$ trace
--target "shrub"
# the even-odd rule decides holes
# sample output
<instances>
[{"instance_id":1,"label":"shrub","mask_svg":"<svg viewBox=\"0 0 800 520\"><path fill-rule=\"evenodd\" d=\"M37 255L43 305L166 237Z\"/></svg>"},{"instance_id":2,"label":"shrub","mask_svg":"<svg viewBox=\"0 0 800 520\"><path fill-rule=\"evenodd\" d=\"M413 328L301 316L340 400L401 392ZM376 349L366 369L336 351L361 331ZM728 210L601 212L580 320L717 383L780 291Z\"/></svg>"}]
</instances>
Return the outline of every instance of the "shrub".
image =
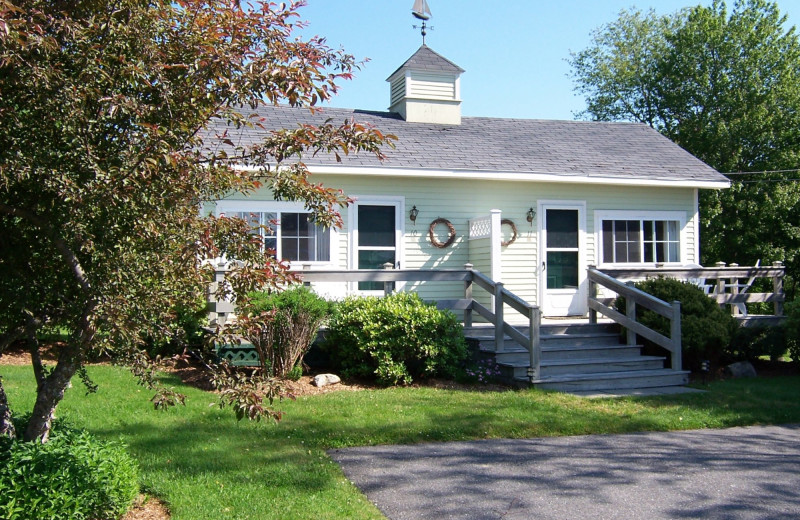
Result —
<instances>
[{"instance_id":1,"label":"shrub","mask_svg":"<svg viewBox=\"0 0 800 520\"><path fill-rule=\"evenodd\" d=\"M138 492L138 468L121 444L97 440L87 433L56 424L51 431L48 443L18 441L6 439L0 445L0 518L8 520L46 519L59 520L95 520L118 519L129 509Z\"/></svg>"},{"instance_id":2,"label":"shrub","mask_svg":"<svg viewBox=\"0 0 800 520\"><path fill-rule=\"evenodd\" d=\"M755 360L762 356L769 356L774 361L779 359L787 352L787 331L785 325L772 326L744 327L739 328L732 340L730 347L727 351L731 358L735 360Z\"/></svg>"},{"instance_id":3,"label":"shrub","mask_svg":"<svg viewBox=\"0 0 800 520\"><path fill-rule=\"evenodd\" d=\"M792 359L794 363L800 365L800 298L786 305L786 316L787 316L785 328L786 336L786 341L789 351L789 355Z\"/></svg>"},{"instance_id":4,"label":"shrub","mask_svg":"<svg viewBox=\"0 0 800 520\"><path fill-rule=\"evenodd\" d=\"M683 366L688 369L697 370L703 360L709 360L714 365L719 365L721 358L727 350L738 327L736 319L722 309L699 288L693 284L667 278L655 278L634 284L637 288L666 302L679 301L681 305L681 335ZM638 305L637 310L637 320L646 326L669 337L669 323L667 319ZM625 298L619 297L614 304L620 312L625 312Z\"/></svg>"},{"instance_id":5,"label":"shrub","mask_svg":"<svg viewBox=\"0 0 800 520\"><path fill-rule=\"evenodd\" d=\"M208 314L207 305L204 300L200 300L192 307L179 306L172 309L175 318L170 330L171 338L157 340L150 338L145 338L145 347L149 355L153 358L157 356L165 357L181 353L185 348L202 349L204 332L203 327L208 326Z\"/></svg>"},{"instance_id":6,"label":"shrub","mask_svg":"<svg viewBox=\"0 0 800 520\"><path fill-rule=\"evenodd\" d=\"M459 382L474 384L489 384L501 381L501 371L499 366L493 358L479 360L478 362L469 364L465 369L463 374L459 378Z\"/></svg>"},{"instance_id":7,"label":"shrub","mask_svg":"<svg viewBox=\"0 0 800 520\"><path fill-rule=\"evenodd\" d=\"M320 327L330 314L331 304L304 286L296 286L284 291L271 293L263 292L249 294L249 300L244 307L244 315L239 318L241 334L253 344L258 353L261 366L265 373L275 377L285 377L297 366L302 363L302 359L314 340Z\"/></svg>"},{"instance_id":8,"label":"shrub","mask_svg":"<svg viewBox=\"0 0 800 520\"><path fill-rule=\"evenodd\" d=\"M350 297L337 304L331 318L324 348L330 353L331 361L345 376L375 378L379 383L387 385L410 384L414 379L437 376L456 377L468 355L462 329L453 313L436 309L434 305L424 303L416 293L396 293L383 298L369 297Z\"/></svg>"}]
</instances>

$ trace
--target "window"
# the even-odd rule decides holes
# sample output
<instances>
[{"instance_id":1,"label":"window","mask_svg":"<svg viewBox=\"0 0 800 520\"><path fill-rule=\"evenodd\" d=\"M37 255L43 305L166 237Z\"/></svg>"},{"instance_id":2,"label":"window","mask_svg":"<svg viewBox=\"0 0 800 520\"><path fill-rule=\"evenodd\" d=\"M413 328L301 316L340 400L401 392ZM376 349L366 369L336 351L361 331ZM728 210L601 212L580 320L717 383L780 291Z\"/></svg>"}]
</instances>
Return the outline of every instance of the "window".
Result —
<instances>
[{"instance_id":1,"label":"window","mask_svg":"<svg viewBox=\"0 0 800 520\"><path fill-rule=\"evenodd\" d=\"M231 211L225 213L229 216L241 218L250 223L253 229L253 233L261 236L263 240L263 247L268 250L275 250L277 258L293 261L318 262L330 262L330 229L319 226L313 223L310 218L310 213L306 212L275 211L271 212L247 211Z\"/></svg>"},{"instance_id":2,"label":"window","mask_svg":"<svg viewBox=\"0 0 800 520\"><path fill-rule=\"evenodd\" d=\"M602 227L603 263L661 263L680 262L680 224L678 220L663 220L631 219L619 220L603 219Z\"/></svg>"}]
</instances>

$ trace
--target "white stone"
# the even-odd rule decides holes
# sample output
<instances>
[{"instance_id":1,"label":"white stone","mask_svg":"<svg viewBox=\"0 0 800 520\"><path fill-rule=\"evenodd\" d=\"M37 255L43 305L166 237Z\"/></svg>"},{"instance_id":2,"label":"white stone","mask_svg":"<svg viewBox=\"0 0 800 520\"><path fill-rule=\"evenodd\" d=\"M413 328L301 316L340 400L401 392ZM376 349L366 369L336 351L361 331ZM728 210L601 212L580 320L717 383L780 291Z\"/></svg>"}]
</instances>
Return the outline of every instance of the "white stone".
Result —
<instances>
[{"instance_id":1,"label":"white stone","mask_svg":"<svg viewBox=\"0 0 800 520\"><path fill-rule=\"evenodd\" d=\"M336 384L342 382L339 376L332 374L320 374L315 376L313 380L315 386L320 387Z\"/></svg>"}]
</instances>

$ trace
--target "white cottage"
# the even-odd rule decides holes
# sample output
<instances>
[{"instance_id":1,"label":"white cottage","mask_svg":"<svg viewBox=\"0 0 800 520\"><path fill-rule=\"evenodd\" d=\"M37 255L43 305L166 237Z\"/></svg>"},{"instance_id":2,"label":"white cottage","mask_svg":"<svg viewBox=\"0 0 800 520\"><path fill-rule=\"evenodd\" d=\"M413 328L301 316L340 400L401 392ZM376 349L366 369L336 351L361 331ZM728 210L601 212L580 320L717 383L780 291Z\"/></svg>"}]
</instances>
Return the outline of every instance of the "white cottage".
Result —
<instances>
[{"instance_id":1,"label":"white cottage","mask_svg":"<svg viewBox=\"0 0 800 520\"><path fill-rule=\"evenodd\" d=\"M367 154L344 156L341 163L324 154L302 158L319 183L342 190L356 199L354 205L342 209L345 226L337 231L315 227L300 204L276 201L266 189L246 199L230 198L216 203L215 213L256 215L265 223L276 218L280 223L266 242L297 269L377 269L387 262L404 269L461 268L468 263L528 302L540 306L545 317L586 314L587 266L611 267L678 266L699 263L698 190L728 188L729 180L644 124L461 117L460 68L423 44L406 62L389 76L391 106L387 112L326 108L318 112L281 106L266 106L259 109L269 128L294 128L303 123L320 124L326 120L343 121L351 117L397 136L396 149L387 149L384 163ZM463 284L409 284L403 288L416 290L429 299L463 297ZM374 291L381 283L322 283L317 289L331 296ZM244 142L261 140L257 129L243 129L238 137Z\"/></svg>"}]
</instances>

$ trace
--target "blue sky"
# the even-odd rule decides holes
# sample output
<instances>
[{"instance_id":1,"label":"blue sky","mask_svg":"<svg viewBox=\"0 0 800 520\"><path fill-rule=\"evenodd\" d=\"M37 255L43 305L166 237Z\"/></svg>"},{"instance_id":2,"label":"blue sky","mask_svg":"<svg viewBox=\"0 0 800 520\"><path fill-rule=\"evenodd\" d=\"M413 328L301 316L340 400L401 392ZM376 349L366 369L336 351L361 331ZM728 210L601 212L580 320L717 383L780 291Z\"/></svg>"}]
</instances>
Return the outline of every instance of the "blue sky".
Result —
<instances>
[{"instance_id":1,"label":"blue sky","mask_svg":"<svg viewBox=\"0 0 800 520\"><path fill-rule=\"evenodd\" d=\"M543 1L539 0L427 0L432 13L426 44L467 71L461 77L462 111L465 116L511 117L549 119L573 119L585 106L582 98L574 92L567 59L570 52L582 50L589 44L591 30L616 19L620 10L632 7L646 10L652 7L660 14L670 13L685 7L698 4L709 5L711 1L671 0L646 1L588 0ZM419 22L411 14L412 0L308 0L308 5L300 10L301 17L310 23L306 32L326 37L329 45L335 48L342 47L357 58L370 60L352 81L343 82L341 92L330 104L335 107L387 110L389 91L385 79L421 45L419 30L411 27ZM800 0L779 0L780 11L789 17L788 26L800 24Z\"/></svg>"}]
</instances>

